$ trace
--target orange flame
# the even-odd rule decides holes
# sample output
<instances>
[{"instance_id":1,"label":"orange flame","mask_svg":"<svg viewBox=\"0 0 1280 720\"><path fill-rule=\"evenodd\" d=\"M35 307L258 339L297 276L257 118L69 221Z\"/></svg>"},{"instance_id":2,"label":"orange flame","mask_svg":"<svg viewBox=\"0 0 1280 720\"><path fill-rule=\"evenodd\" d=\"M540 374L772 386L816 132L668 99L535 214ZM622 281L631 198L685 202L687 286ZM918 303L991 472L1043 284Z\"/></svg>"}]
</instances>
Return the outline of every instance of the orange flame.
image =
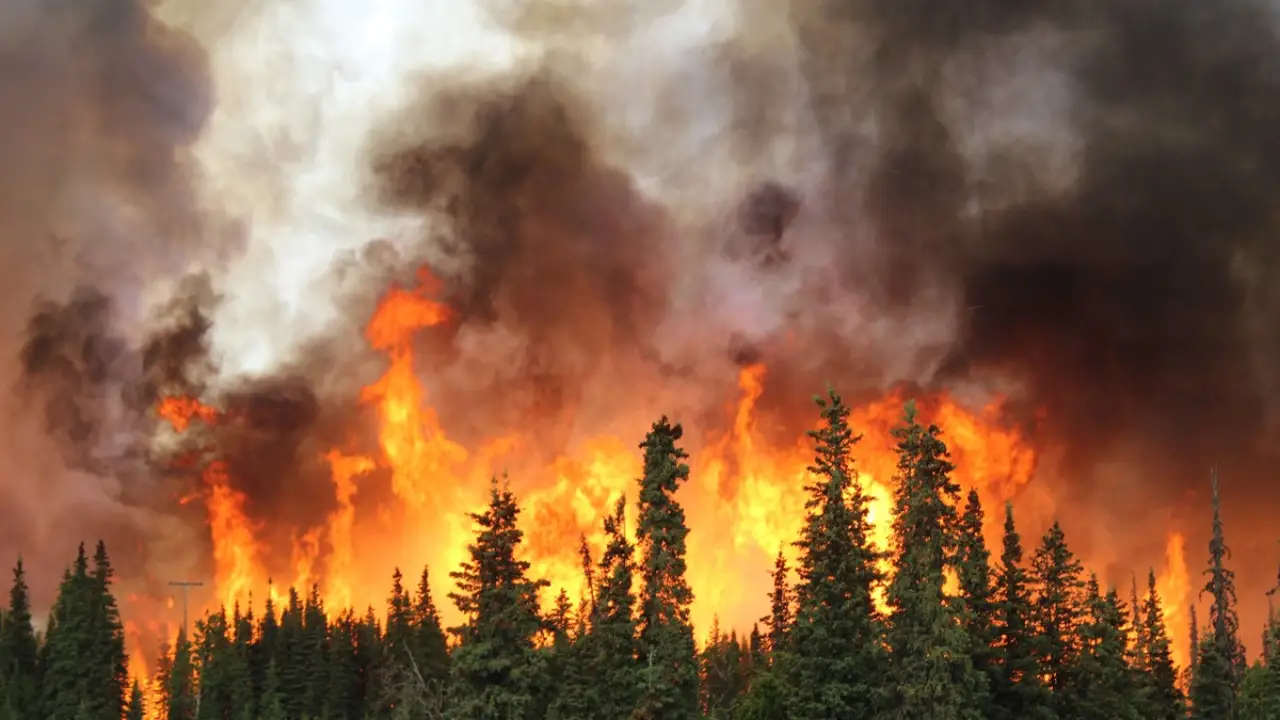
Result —
<instances>
[{"instance_id":1,"label":"orange flame","mask_svg":"<svg viewBox=\"0 0 1280 720\"><path fill-rule=\"evenodd\" d=\"M1191 591L1189 574L1185 554L1185 537L1180 533L1174 532L1169 534L1166 540L1165 563L1157 578L1157 591L1162 604L1167 628L1170 636L1174 661L1179 667L1186 667L1188 661L1189 629L1188 604Z\"/></svg>"},{"instance_id":2,"label":"orange flame","mask_svg":"<svg viewBox=\"0 0 1280 720\"><path fill-rule=\"evenodd\" d=\"M335 505L324 526L297 533L291 562L295 585L319 584L330 607L382 605L391 565L411 573L429 563L438 583L463 560L473 532L465 513L484 506L488 480L505 464L514 465L523 507L524 552L533 574L551 581L552 595L562 589L579 598L584 590L577 547L581 536L597 547L603 542L602 521L619 495L633 496L642 463L634 439L603 435L582 441L567 455L546 462L526 457L520 437L501 437L468 449L447 435L419 377L413 342L421 330L450 321L450 310L433 297L435 282L424 273L418 288L390 290L365 328L366 341L388 359L385 373L361 392L361 401L375 409L379 431L376 452L327 451ZM762 364L741 369L729 429L715 437L690 439L692 474L679 496L689 522L689 581L695 592L694 623L708 628L713 618L740 628L762 614L769 570L780 547L794 561L793 542L804 517L804 490L812 451L808 437L780 446L759 427L757 408L769 374ZM998 508L1028 485L1036 467L1037 455L1017 431L1007 428L1000 400L974 413L944 393L919 399L923 418L941 425L956 466L955 479L964 489L976 488L987 508ZM214 601L229 606L267 583L258 529L245 512L245 497L234 489L225 464L214 461L205 469L203 493L214 551ZM869 500L874 542L887 551L891 538L892 485L897 459L891 429L900 422L904 395L896 392L853 411L849 423L864 437L854 450L858 479ZM156 411L181 432L195 420L215 425L223 416L191 398L165 398ZM387 506L358 509L360 479L376 471L386 472L396 501ZM988 512L988 540L998 544L1001 514ZM1162 582L1177 583L1176 576L1167 571ZM452 588L432 588L439 595Z\"/></svg>"}]
</instances>

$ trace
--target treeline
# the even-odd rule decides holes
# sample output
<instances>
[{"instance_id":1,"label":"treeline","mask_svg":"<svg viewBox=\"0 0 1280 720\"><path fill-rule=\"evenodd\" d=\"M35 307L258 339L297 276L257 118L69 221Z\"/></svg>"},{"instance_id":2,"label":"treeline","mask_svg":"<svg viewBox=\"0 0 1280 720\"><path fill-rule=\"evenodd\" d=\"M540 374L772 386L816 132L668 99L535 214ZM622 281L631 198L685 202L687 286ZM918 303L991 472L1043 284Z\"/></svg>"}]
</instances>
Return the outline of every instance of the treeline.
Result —
<instances>
[{"instance_id":1,"label":"treeline","mask_svg":"<svg viewBox=\"0 0 1280 720\"><path fill-rule=\"evenodd\" d=\"M597 559L583 541L581 556L588 592L582 599L559 593L550 612L542 613L539 595L546 583L533 579L520 555L519 505L510 490L495 481L486 511L472 516L477 531L466 563L450 574L458 589L448 596L466 620L460 627L443 629L426 570L412 590L397 571L384 612L328 611L315 589L304 597L291 590L284 607L222 610L204 617L165 654L151 694L127 677L124 634L111 590L111 566L101 543L91 559L82 549L66 573L42 638L34 632L23 568L19 562L0 632L0 718L94 720L153 717L181 720L382 719L557 720L921 720L1258 720L1280 718L1280 622L1270 621L1262 659L1248 667L1238 635L1235 594L1214 483L1212 539L1205 591L1211 602L1204 626L1192 621L1194 663L1182 676L1175 667L1154 574L1125 598L1084 571L1057 523L1027 553L1008 504L1001 547L989 550L983 539L984 513L975 491L962 496L939 428L921 423L911 403L894 433L899 453L890 573L871 540L867 499L855 478L856 436L848 425L849 409L834 392L818 401L822 426L811 434L814 450L803 529L796 540L794 569L779 555L769 596L771 610L745 638L713 628L699 650L688 615L693 596L685 578L687 525L674 495L689 474L680 426L661 418L642 442L643 470L637 493L634 544L627 530L628 506L621 498L603 526L608 542Z\"/></svg>"}]
</instances>

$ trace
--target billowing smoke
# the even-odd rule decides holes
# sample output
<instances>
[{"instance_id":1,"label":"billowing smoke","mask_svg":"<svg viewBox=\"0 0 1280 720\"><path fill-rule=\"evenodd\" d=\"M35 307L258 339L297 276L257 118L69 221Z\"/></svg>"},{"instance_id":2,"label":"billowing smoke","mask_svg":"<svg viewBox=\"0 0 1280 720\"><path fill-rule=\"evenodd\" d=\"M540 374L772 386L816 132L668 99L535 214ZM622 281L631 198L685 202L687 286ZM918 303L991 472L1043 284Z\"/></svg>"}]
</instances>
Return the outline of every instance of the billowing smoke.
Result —
<instances>
[{"instance_id":1,"label":"billowing smoke","mask_svg":"<svg viewBox=\"0 0 1280 720\"><path fill-rule=\"evenodd\" d=\"M6 326L12 333L13 408L2 416L14 464L4 490L0 546L57 559L88 528L130 539L122 559L142 577L190 571L197 533L177 499L184 481L158 466L152 404L163 393L216 397L232 421L211 430L255 516L302 528L327 514L322 448L371 442L372 423L355 399L379 363L357 340L380 292L430 266L457 318L421 335L424 381L450 435L465 445L514 431L533 435L548 458L601 431L637 437L658 412L680 415L691 426L721 424L737 366L763 361L771 373L761 409L780 438L796 438L812 416L805 399L829 380L855 396L874 397L893 385L1011 396L1046 454L1040 479L1084 550L1117 565L1156 561L1157 527L1182 526L1200 548L1209 465L1220 463L1238 558L1274 550L1264 525L1276 414L1277 215L1270 208L1280 184L1280 73L1275 8L1262 0L1227 3L891 2L816 0L674 3L478 0L437 9L386 0L355 17L335 0L208 5L101 0L72 9L9 0L0 41L0 116L5 122L0 198ZM1257 596L1273 575L1253 564L1241 568L1242 593Z\"/></svg>"}]
</instances>

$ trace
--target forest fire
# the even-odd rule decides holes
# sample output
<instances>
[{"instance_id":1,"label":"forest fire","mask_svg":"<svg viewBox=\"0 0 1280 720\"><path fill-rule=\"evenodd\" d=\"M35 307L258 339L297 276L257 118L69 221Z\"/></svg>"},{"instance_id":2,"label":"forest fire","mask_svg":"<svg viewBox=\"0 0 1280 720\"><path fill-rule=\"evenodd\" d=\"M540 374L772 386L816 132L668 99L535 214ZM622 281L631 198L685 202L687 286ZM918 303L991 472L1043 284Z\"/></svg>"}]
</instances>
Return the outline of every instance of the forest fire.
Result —
<instances>
[{"instance_id":1,"label":"forest fire","mask_svg":"<svg viewBox=\"0 0 1280 720\"><path fill-rule=\"evenodd\" d=\"M266 522L252 519L226 465L210 447L202 458L200 499L205 510L212 553L212 592L207 610L250 606L255 595L281 601L281 587L317 588L329 608L381 608L387 580L380 564L360 560L376 556L410 572L431 565L439 595L449 591L446 571L459 565L473 536L466 513L482 506L490 478L511 470L524 508L525 552L533 574L551 582L546 604L563 588L574 599L584 592L578 547L582 537L595 548L603 543L602 522L619 494L633 498L641 461L631 439L602 435L585 442L577 454L557 457L546 468L531 468L521 452L523 437L494 437L472 451L448 437L423 385L415 353L415 338L422 329L450 321L451 310L434 298L435 281L424 271L417 289L393 289L384 296L364 334L369 345L387 358L384 374L361 391L360 402L376 410L377 448L332 447L321 458L330 472L334 506L322 526L289 528L293 541L287 565L260 540ZM764 610L768 567L779 550L790 560L804 510L804 488L811 452L808 437L780 447L762 432L757 406L769 377L766 364L741 367L727 429L710 433L692 455L692 481L680 492L691 526L689 576L695 596L694 626L748 628ZM924 413L945 430L960 486L977 490L987 510L987 540L998 556L1003 504L1027 488L1037 467L1037 452L1018 430L1004 421L1000 399L972 412L944 392L918 399ZM897 391L854 409L850 424L863 435L854 452L860 481L869 498L875 543L887 551L891 530L892 483L898 458L890 431L899 422L906 395ZM227 412L192 397L165 397L155 413L181 434L228 421ZM1168 536L1166 565L1158 571L1162 597L1184 600L1189 590L1182 535ZM1184 662L1186 623L1183 603L1174 601L1168 609L1176 659ZM392 501L366 508L361 488L380 472L388 475ZM176 629L129 617L133 649Z\"/></svg>"}]
</instances>

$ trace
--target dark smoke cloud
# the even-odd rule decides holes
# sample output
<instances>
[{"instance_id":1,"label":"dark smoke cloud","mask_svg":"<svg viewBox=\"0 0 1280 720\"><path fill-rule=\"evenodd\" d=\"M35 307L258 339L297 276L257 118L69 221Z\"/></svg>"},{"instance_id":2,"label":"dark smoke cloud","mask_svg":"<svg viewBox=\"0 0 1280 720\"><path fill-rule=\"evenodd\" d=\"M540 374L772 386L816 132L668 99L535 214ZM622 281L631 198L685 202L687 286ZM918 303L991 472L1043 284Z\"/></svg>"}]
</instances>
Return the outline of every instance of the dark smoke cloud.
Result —
<instances>
[{"instance_id":1,"label":"dark smoke cloud","mask_svg":"<svg viewBox=\"0 0 1280 720\"><path fill-rule=\"evenodd\" d=\"M871 393L893 379L955 389L976 383L1015 388L1062 480L1055 491L1086 545L1146 542L1088 528L1142 510L1189 519L1214 461L1231 470L1242 531L1257 526L1241 508L1269 506L1272 493L1261 484L1275 428L1275 345L1277 217L1272 208L1280 180L1275 129L1280 109L1276 12L1261 0L1213 5L1125 0L1103 4L986 2L960 5L796 0L788 5L800 76L827 173L817 187L790 186L761 172L739 201L781 218L765 245L724 241L708 256L688 249L708 245L698 232L646 220L632 233L634 218L664 217L622 194L602 194L599 169L627 153L600 139L599 118L574 106L577 81L480 86L414 107L422 127L441 125L434 111L466 117L463 143L407 142L386 166L390 198L399 205L437 203L453 221L451 254L475 262L462 284L460 329L498 322L520 338L508 360L518 387L547 387L547 412L569 409L591 386L582 359L659 354L682 284L710 267L731 266L734 292L759 292L786 326L741 337L706 320L694 345L700 358L770 362L771 384L763 403L783 417L805 417L798 405L826 378ZM785 66L732 47L720 49L729 71L709 81L689 70L687 83L722 82L731 96L734 154L745 161L784 124L769 115L788 97ZM561 4L543 18L530 10L511 23L521 32L540 37L625 35L592 4ZM681 136L670 97L654 100L654 138ZM914 331L926 318L956 330L945 341L914 339ZM714 229L716 237L764 237L740 225ZM772 186L795 203L769 211ZM826 252L838 277L812 271ZM778 256L757 266L758 251L771 246ZM870 309L876 323L847 322ZM921 357L891 368L908 349Z\"/></svg>"},{"instance_id":2,"label":"dark smoke cloud","mask_svg":"<svg viewBox=\"0 0 1280 720\"><path fill-rule=\"evenodd\" d=\"M137 569L139 535L157 532L164 521L132 497L137 474L120 475L119 459L129 453L127 434L137 428L138 414L121 388L138 381L142 366L132 349L145 285L183 272L188 263L215 260L237 250L234 232L201 204L183 152L198 135L213 103L202 51L189 38L155 21L144 3L121 0L63 3L5 0L0 33L0 202L0 334L9 339L0 374L0 385L19 388L0 420L11 470L0 485L0 526L22 529L0 538L0 556L26 555L34 589L44 599L84 532L116 538L122 567Z\"/></svg>"},{"instance_id":3,"label":"dark smoke cloud","mask_svg":"<svg viewBox=\"0 0 1280 720\"><path fill-rule=\"evenodd\" d=\"M436 266L456 269L448 296L459 317L449 333L500 327L518 329L501 365L511 370L497 377L481 378L480 364L467 363L473 377L458 393L474 393L471 404L501 397L500 416L484 418L512 428L533 418L563 425L550 433L552 447L562 447L587 388L583 381L600 360L622 346L653 359L652 337L665 309L664 214L643 199L623 170L605 163L593 146L589 115L572 88L548 73L502 83L454 86L443 91L432 82L430 99L410 108L400 127L453 125L461 130L404 145L388 141L376 164L383 200L398 206L434 211L448 258ZM440 401L450 407L462 407L463 397L447 395ZM493 427L466 427L463 419L457 432L491 432Z\"/></svg>"},{"instance_id":4,"label":"dark smoke cloud","mask_svg":"<svg viewBox=\"0 0 1280 720\"><path fill-rule=\"evenodd\" d=\"M819 1L793 3L810 87L829 90L842 75L860 79L843 91L820 92L814 110L832 153L871 170L867 178L846 169L841 203L857 192L878 236L879 260L872 266L889 302L940 286L958 288L968 324L938 380L943 385L991 376L1020 380L1026 401L1045 412L1048 439L1062 448L1065 507L1089 508L1073 514L1087 543L1095 527L1136 511L1194 519L1193 551L1201 546L1210 464L1223 464L1238 539L1273 553L1273 533L1249 514L1277 502L1267 469L1274 456L1276 355L1276 294L1280 155L1275 128L1280 117L1280 48L1275 7L1256 0L1215 4L1122 0L1107 3L997 2L941 6L895 2L840 3ZM1039 170L1027 149L984 166L968 160L960 138L982 120L979 97L955 98L968 87L956 72L985 67L971 82L996 87L1035 62L1033 52L1000 56L1012 36L1040 37L1043 56L1054 58L1072 97L1067 110L1047 119L1076 147L1070 183L1058 193L1016 187ZM882 127L874 143L847 121L851 106L869 101ZM1264 567L1248 568L1247 593L1266 586ZM1101 461L1130 460L1121 477L1097 471ZM1026 85L1025 108L1044 102L1044 95ZM984 198L1020 196L1015 202L985 203Z\"/></svg>"}]
</instances>

